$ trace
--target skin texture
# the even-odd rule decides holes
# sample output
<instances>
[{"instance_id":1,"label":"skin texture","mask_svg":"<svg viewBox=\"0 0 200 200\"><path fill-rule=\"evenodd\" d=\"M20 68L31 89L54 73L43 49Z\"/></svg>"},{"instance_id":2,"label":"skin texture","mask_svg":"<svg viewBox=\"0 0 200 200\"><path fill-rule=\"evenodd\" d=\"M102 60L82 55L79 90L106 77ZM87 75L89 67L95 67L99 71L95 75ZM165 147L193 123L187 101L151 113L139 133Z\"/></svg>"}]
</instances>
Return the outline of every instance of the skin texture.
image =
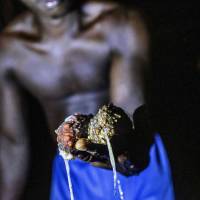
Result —
<instances>
[{"instance_id":1,"label":"skin texture","mask_svg":"<svg viewBox=\"0 0 200 200\"><path fill-rule=\"evenodd\" d=\"M148 60L148 35L140 15L135 11L125 9L119 5L97 1L93 2L86 2L78 8L72 8L70 1L66 0L50 11L49 9L42 7L44 0L22 0L32 11L23 14L12 23L1 33L0 40L0 112L1 110L0 125L0 200L17 200L24 185L28 163L28 134L26 124L26 120L23 115L24 108L23 103L24 99L22 93L23 88L29 91L40 103L45 113L48 123L50 132L53 132L63 120L67 116L76 112L85 113L95 113L102 104L112 102L116 105L121 107L131 114L136 108L144 103L144 86L143 82L144 74Z\"/></svg>"}]
</instances>

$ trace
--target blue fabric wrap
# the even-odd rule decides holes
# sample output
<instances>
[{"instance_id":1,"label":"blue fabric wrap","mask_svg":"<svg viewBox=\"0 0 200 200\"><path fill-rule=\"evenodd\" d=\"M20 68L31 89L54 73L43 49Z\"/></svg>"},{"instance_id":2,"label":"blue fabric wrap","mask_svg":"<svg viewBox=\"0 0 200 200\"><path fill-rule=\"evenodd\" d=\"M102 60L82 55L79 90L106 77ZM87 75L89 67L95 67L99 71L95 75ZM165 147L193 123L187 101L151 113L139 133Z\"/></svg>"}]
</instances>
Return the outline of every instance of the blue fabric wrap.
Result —
<instances>
[{"instance_id":1,"label":"blue fabric wrap","mask_svg":"<svg viewBox=\"0 0 200 200\"><path fill-rule=\"evenodd\" d=\"M166 152L163 145L162 141L159 135L157 133L155 136L154 143L151 147L150 152L150 162L147 168L139 174L137 175L127 177L122 175L118 172L118 179L120 179L121 184L124 195L124 200L174 200L173 184L172 183L171 174ZM77 159L69 161L70 167L70 172L72 181L74 196L75 200L120 200L119 195L114 195L113 182L113 175L112 170L104 169L95 167L87 163ZM61 156L57 155L54 161L53 171L53 175L51 193L50 200L70 200L70 196L65 165L63 160Z\"/></svg>"}]
</instances>

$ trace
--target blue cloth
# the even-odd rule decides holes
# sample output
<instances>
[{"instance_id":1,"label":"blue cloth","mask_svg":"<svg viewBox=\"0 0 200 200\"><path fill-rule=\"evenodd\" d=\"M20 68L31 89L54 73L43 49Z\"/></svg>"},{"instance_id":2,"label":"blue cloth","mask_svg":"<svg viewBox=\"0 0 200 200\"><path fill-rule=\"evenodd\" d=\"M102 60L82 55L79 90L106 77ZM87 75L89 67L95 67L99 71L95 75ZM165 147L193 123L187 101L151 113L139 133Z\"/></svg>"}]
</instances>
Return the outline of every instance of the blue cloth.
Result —
<instances>
[{"instance_id":1,"label":"blue cloth","mask_svg":"<svg viewBox=\"0 0 200 200\"><path fill-rule=\"evenodd\" d=\"M120 180L124 195L124 200L174 200L173 186L172 182L170 169L169 164L165 150L161 139L159 135L155 135L154 143L151 147L150 152L150 162L147 168L138 175L126 177L118 173L118 177ZM113 175L112 170L109 170L95 167L87 163L77 159L70 161L70 165L71 175L75 200L120 200L119 195L114 195L113 182ZM57 155L54 162L53 173L52 187L51 194L51 200L70 200L69 186L68 185L67 176L65 167L64 162L61 156Z\"/></svg>"}]
</instances>

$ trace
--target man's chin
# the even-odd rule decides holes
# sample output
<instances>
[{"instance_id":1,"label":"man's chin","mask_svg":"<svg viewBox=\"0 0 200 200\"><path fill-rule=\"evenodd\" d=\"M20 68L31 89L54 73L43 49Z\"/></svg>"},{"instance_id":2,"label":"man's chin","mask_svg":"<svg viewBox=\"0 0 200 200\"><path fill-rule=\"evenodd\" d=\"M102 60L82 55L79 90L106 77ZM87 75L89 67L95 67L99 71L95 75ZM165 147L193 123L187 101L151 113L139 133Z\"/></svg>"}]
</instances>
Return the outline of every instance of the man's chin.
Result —
<instances>
[{"instance_id":1,"label":"man's chin","mask_svg":"<svg viewBox=\"0 0 200 200\"><path fill-rule=\"evenodd\" d=\"M68 6L63 3L60 4L54 7L52 7L46 10L47 11L43 14L45 15L50 18L51 18L55 19L63 16L67 14L68 10L69 12Z\"/></svg>"}]
</instances>

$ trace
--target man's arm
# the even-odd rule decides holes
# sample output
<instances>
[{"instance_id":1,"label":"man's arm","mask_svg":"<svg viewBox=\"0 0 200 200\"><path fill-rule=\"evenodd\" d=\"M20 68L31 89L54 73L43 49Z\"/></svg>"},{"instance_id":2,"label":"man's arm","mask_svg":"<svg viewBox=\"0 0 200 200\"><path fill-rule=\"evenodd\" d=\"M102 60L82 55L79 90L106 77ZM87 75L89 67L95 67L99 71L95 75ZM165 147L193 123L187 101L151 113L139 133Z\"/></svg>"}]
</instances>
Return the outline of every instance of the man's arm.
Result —
<instances>
[{"instance_id":1,"label":"man's arm","mask_svg":"<svg viewBox=\"0 0 200 200\"><path fill-rule=\"evenodd\" d=\"M121 143L123 139L127 147L130 160L135 164L139 171L143 169L148 165L149 159L149 149L152 143L153 139L149 122L146 110L140 106L146 103L145 94L146 85L150 70L149 63L149 34L142 18L137 12L129 11L125 18L119 16L117 20L113 19L112 24L112 34L110 34L109 40L112 46L113 56L110 77L110 100L116 105L121 107L132 117L134 112L133 122L134 126L134 134L130 134L129 138L121 137Z\"/></svg>"},{"instance_id":2,"label":"man's arm","mask_svg":"<svg viewBox=\"0 0 200 200\"><path fill-rule=\"evenodd\" d=\"M19 198L21 192L24 186L27 170L28 149L27 142L27 138L24 121L23 114L23 105L22 100L19 89L13 79L8 72L7 74L2 72L2 68L1 67L0 80L0 109L1 113L0 120L0 181L0 200L15 200Z\"/></svg>"},{"instance_id":3,"label":"man's arm","mask_svg":"<svg viewBox=\"0 0 200 200\"><path fill-rule=\"evenodd\" d=\"M131 12L127 15L125 19L120 19L113 23L112 27L114 27L110 33L109 41L111 44L113 55L112 60L112 64L110 76L110 93L111 101L116 105L121 107L131 114L140 106L145 103L145 79L148 72L148 65L149 43L148 38L149 36L143 21L141 17L137 13Z\"/></svg>"}]
</instances>

